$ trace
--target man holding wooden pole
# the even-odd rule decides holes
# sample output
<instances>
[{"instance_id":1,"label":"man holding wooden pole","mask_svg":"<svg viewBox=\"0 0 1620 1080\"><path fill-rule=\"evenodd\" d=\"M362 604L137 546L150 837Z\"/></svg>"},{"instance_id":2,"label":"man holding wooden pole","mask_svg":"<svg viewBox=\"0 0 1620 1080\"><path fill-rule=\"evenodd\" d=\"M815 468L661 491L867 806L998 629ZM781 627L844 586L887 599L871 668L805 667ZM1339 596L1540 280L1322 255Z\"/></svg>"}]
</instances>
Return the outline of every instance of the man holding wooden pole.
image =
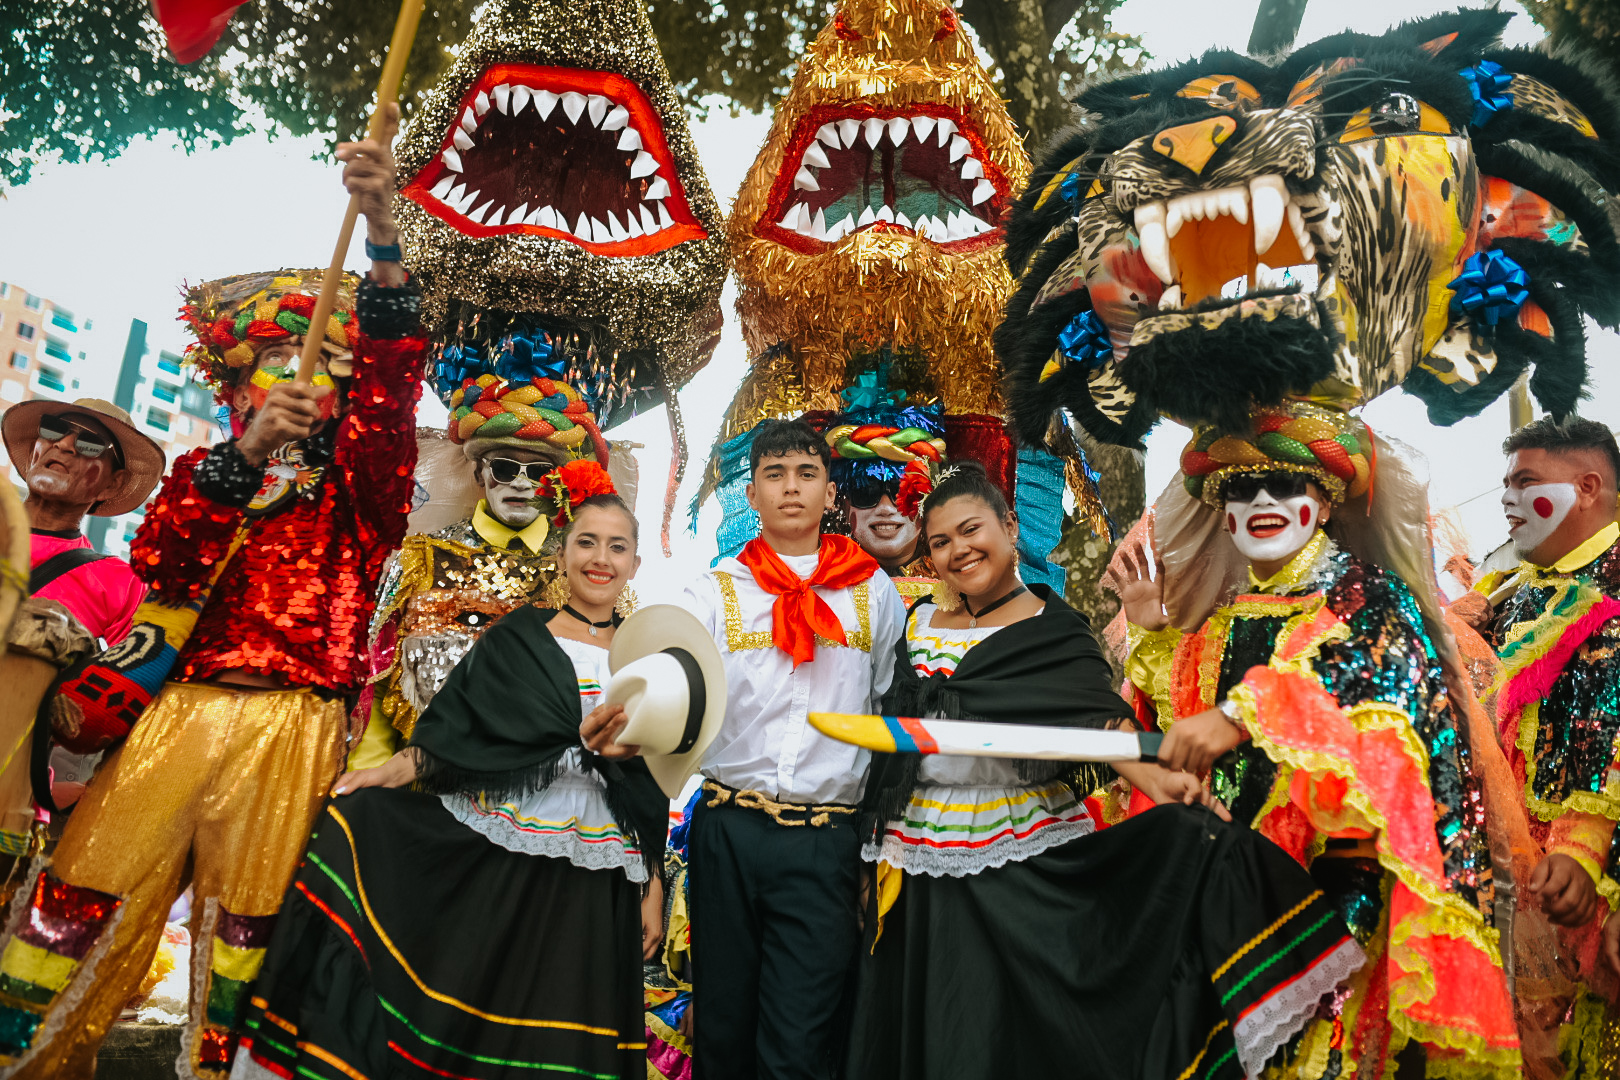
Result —
<instances>
[{"instance_id":1,"label":"man holding wooden pole","mask_svg":"<svg viewBox=\"0 0 1620 1080\"><path fill-rule=\"evenodd\" d=\"M112 745L128 733L89 786L49 867L25 884L32 896L0 948L0 1072L29 1077L92 1077L97 1048L152 962L170 905L189 882L194 888L192 1003L180 1075L223 1078L232 1066L236 1024L311 825L344 761L349 705L365 679L365 635L383 562L404 536L416 454L414 416L426 343L419 324L419 293L401 268L391 212L397 108L387 105L369 140L338 147L352 208L366 217L371 273L356 286L340 287L339 274L308 271L281 271L210 282L191 291L184 316L198 339L188 355L232 411L233 439L180 457L147 514L130 558L154 597L127 641L68 687L77 713L72 738L81 749Z\"/></svg>"}]
</instances>

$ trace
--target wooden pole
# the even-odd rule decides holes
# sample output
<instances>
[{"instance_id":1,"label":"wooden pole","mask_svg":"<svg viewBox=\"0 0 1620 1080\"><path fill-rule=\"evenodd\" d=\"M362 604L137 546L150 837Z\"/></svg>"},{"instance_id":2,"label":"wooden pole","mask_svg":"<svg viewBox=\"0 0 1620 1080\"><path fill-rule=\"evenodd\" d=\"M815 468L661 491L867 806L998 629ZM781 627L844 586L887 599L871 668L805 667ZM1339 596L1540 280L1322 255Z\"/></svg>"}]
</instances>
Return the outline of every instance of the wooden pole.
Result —
<instances>
[{"instance_id":1,"label":"wooden pole","mask_svg":"<svg viewBox=\"0 0 1620 1080\"><path fill-rule=\"evenodd\" d=\"M332 313L359 211L358 196L351 195L332 259L323 277L322 286L302 348L296 382L307 385L312 381L324 338L324 329ZM396 100L403 72L416 31L424 0L402 0L378 87L377 102L368 127L368 139L379 139L384 126L387 107Z\"/></svg>"},{"instance_id":2,"label":"wooden pole","mask_svg":"<svg viewBox=\"0 0 1620 1080\"><path fill-rule=\"evenodd\" d=\"M1508 396L1510 427L1510 433L1534 421L1534 413L1528 388L1528 373L1524 373L1511 387Z\"/></svg>"}]
</instances>

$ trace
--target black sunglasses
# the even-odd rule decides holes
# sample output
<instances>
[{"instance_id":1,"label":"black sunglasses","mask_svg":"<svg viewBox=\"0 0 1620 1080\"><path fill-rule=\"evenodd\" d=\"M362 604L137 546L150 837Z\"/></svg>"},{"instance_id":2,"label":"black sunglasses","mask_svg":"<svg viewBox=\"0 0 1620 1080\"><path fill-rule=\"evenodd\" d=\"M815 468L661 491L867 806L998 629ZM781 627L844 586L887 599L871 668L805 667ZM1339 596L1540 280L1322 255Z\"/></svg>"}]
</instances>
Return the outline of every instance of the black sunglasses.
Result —
<instances>
[{"instance_id":1,"label":"black sunglasses","mask_svg":"<svg viewBox=\"0 0 1620 1080\"><path fill-rule=\"evenodd\" d=\"M545 475L557 468L552 462L544 461L523 463L503 458L487 458L485 462L493 479L500 484L512 484L520 474L525 475L532 483L539 484Z\"/></svg>"},{"instance_id":2,"label":"black sunglasses","mask_svg":"<svg viewBox=\"0 0 1620 1080\"><path fill-rule=\"evenodd\" d=\"M1278 501L1302 496L1307 493L1311 477L1307 473L1290 471L1270 471L1258 473L1246 473L1233 476L1225 482L1222 494L1223 501L1252 502L1263 489Z\"/></svg>"},{"instance_id":3,"label":"black sunglasses","mask_svg":"<svg viewBox=\"0 0 1620 1080\"><path fill-rule=\"evenodd\" d=\"M78 456L90 459L98 458L110 450L114 450L114 461L117 457L116 448L100 433L61 417L50 416L41 418L38 431L38 438L51 443L58 442L71 434L76 436L73 450Z\"/></svg>"},{"instance_id":4,"label":"black sunglasses","mask_svg":"<svg viewBox=\"0 0 1620 1080\"><path fill-rule=\"evenodd\" d=\"M892 502L897 499L899 492L899 480L877 480L869 478L861 478L846 485L843 493L846 500L852 508L862 510L874 509L886 495Z\"/></svg>"}]
</instances>

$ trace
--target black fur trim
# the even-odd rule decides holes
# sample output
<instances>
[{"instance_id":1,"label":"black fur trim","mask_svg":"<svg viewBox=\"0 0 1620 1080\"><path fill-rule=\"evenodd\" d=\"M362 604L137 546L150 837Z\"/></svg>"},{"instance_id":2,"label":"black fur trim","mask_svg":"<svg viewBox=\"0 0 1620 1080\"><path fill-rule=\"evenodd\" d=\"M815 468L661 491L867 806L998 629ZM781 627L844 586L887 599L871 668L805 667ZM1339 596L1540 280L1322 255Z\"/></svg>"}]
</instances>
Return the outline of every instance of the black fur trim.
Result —
<instances>
[{"instance_id":1,"label":"black fur trim","mask_svg":"<svg viewBox=\"0 0 1620 1080\"><path fill-rule=\"evenodd\" d=\"M1193 79L1212 74L1232 75L1251 83L1264 95L1274 77L1272 69L1262 62L1231 50L1209 50L1200 57L1151 72L1127 75L1099 82L1086 88L1072 100L1085 111L1106 114L1137 109L1146 100L1175 96L1180 89ZM1141 94L1151 95L1148 99L1136 99Z\"/></svg>"},{"instance_id":2,"label":"black fur trim","mask_svg":"<svg viewBox=\"0 0 1620 1080\"><path fill-rule=\"evenodd\" d=\"M1619 252L1611 240L1601 259L1577 253L1547 241L1508 237L1496 242L1493 247L1512 258L1524 268L1534 282L1562 287L1564 296L1605 327L1614 328L1620 318L1620 290L1616 289ZM1602 273L1594 273L1593 261L1600 263Z\"/></svg>"},{"instance_id":3,"label":"black fur trim","mask_svg":"<svg viewBox=\"0 0 1620 1080\"><path fill-rule=\"evenodd\" d=\"M1565 290L1551 283L1539 283L1532 278L1530 287L1531 299L1544 308L1554 333L1550 340L1516 325L1501 328L1500 337L1506 343L1530 354L1534 364L1529 381L1529 389L1538 402L1557 420L1574 412L1579 401L1587 395L1586 336L1579 305L1567 300Z\"/></svg>"},{"instance_id":4,"label":"black fur trim","mask_svg":"<svg viewBox=\"0 0 1620 1080\"><path fill-rule=\"evenodd\" d=\"M1523 48L1488 50L1482 58L1498 63L1506 70L1531 76L1556 89L1581 111L1593 125L1600 141L1609 142L1620 138L1620 83L1612 66L1599 55L1580 47L1562 46L1549 53L1539 49Z\"/></svg>"},{"instance_id":5,"label":"black fur trim","mask_svg":"<svg viewBox=\"0 0 1620 1080\"><path fill-rule=\"evenodd\" d=\"M1247 431L1251 406L1276 404L1289 395L1303 393L1333 372L1333 349L1328 335L1298 319L1231 318L1211 330L1195 326L1179 332L1159 336L1133 348L1121 371L1122 379L1138 396L1138 405L1149 404L1158 411L1190 424L1208 421L1227 431Z\"/></svg>"},{"instance_id":6,"label":"black fur trim","mask_svg":"<svg viewBox=\"0 0 1620 1080\"><path fill-rule=\"evenodd\" d=\"M1558 168L1549 171L1584 174L1597 184L1610 189L1620 186L1620 156L1612 145L1601 143L1581 134L1573 128L1534 114L1508 112L1501 113L1484 127L1470 129L1476 155L1513 142L1525 144L1558 163Z\"/></svg>"},{"instance_id":7,"label":"black fur trim","mask_svg":"<svg viewBox=\"0 0 1620 1080\"><path fill-rule=\"evenodd\" d=\"M1443 383L1430 371L1415 366L1400 386L1403 391L1417 398L1425 404L1429 421L1439 426L1450 426L1460 421L1477 415L1509 389L1528 365L1529 359L1524 355L1504 356L1498 340L1498 364L1492 372L1482 377L1479 384L1457 390Z\"/></svg>"}]
</instances>

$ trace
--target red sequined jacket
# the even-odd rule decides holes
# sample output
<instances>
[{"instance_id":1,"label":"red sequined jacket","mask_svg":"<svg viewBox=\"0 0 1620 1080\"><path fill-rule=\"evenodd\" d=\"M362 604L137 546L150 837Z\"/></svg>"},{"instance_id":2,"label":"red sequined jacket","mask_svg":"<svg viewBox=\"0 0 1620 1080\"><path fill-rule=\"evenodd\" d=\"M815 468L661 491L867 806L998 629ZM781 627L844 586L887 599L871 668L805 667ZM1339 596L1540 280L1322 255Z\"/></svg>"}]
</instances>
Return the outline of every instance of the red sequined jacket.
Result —
<instances>
[{"instance_id":1,"label":"red sequined jacket","mask_svg":"<svg viewBox=\"0 0 1620 1080\"><path fill-rule=\"evenodd\" d=\"M337 430L332 462L313 498L299 498L278 512L247 520L240 509L213 501L199 491L193 474L209 451L199 448L178 458L131 545L130 563L157 596L177 601L202 595L218 560L225 557L242 524L248 523L245 540L216 583L170 677L177 681L202 681L231 668L281 676L288 686L311 686L345 694L359 691L367 675L366 633L384 560L405 536L416 456L414 418L427 342L422 336L376 341L361 330L354 345L354 372L348 395L348 410Z\"/></svg>"}]
</instances>

